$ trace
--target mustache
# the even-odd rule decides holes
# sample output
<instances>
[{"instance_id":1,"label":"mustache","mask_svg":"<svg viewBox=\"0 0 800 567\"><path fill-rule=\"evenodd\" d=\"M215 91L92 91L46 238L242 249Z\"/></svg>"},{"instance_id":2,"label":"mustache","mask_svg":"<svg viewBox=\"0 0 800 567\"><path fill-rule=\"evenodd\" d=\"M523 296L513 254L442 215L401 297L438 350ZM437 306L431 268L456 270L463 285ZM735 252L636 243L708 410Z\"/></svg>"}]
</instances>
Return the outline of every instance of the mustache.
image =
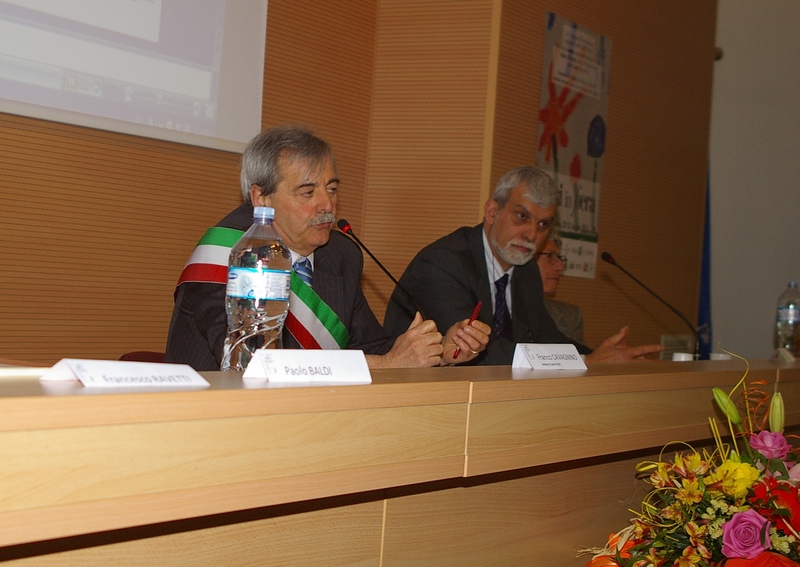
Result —
<instances>
[{"instance_id":1,"label":"mustache","mask_svg":"<svg viewBox=\"0 0 800 567\"><path fill-rule=\"evenodd\" d=\"M334 223L336 219L334 214L330 212L324 212L326 213L321 213L310 220L309 223L312 226L325 223Z\"/></svg>"},{"instance_id":2,"label":"mustache","mask_svg":"<svg viewBox=\"0 0 800 567\"><path fill-rule=\"evenodd\" d=\"M532 254L536 252L536 244L530 242L518 240L513 240L508 243L509 246L517 246L522 247L528 250Z\"/></svg>"}]
</instances>

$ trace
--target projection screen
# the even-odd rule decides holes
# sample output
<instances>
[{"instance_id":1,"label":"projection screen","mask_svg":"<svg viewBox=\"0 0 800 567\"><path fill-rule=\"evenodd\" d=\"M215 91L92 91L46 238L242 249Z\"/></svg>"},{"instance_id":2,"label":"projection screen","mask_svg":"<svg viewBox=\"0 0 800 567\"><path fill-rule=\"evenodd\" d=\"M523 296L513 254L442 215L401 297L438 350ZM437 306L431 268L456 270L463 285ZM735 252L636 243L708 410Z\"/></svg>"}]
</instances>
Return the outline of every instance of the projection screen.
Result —
<instances>
[{"instance_id":1,"label":"projection screen","mask_svg":"<svg viewBox=\"0 0 800 567\"><path fill-rule=\"evenodd\" d=\"M260 130L267 9L267 0L0 0L0 112L27 116L230 151L241 151L245 143Z\"/></svg>"}]
</instances>

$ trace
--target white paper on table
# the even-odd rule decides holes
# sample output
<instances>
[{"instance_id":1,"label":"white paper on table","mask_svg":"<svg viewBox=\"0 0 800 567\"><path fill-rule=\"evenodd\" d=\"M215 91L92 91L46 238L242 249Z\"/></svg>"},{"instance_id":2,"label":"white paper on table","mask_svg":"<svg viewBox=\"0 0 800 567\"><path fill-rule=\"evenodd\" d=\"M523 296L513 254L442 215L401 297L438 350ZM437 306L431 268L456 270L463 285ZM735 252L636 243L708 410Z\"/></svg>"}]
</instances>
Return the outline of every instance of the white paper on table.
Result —
<instances>
[{"instance_id":1,"label":"white paper on table","mask_svg":"<svg viewBox=\"0 0 800 567\"><path fill-rule=\"evenodd\" d=\"M79 380L86 388L129 388L136 387L159 388L192 387L209 387L210 385L203 377L188 365L178 364L76 359L62 359L40 377L43 382Z\"/></svg>"},{"instance_id":2,"label":"white paper on table","mask_svg":"<svg viewBox=\"0 0 800 567\"><path fill-rule=\"evenodd\" d=\"M294 349L260 349L255 352L242 377L247 380L267 380L271 383L302 385L329 384L371 384L371 377L364 353L359 350L316 350Z\"/></svg>"},{"instance_id":3,"label":"white paper on table","mask_svg":"<svg viewBox=\"0 0 800 567\"><path fill-rule=\"evenodd\" d=\"M584 370L588 369L574 344L553 344L517 343L511 368L523 368L537 370Z\"/></svg>"}]
</instances>

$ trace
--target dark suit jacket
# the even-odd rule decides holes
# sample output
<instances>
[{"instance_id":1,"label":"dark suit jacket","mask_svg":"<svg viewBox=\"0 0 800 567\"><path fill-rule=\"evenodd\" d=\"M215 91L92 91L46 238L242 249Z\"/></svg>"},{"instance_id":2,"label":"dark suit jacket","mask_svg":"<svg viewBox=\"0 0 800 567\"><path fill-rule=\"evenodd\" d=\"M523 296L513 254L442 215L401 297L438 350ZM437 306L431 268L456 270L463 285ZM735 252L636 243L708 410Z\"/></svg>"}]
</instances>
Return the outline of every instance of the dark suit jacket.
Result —
<instances>
[{"instance_id":1,"label":"dark suit jacket","mask_svg":"<svg viewBox=\"0 0 800 567\"><path fill-rule=\"evenodd\" d=\"M396 288L387 307L384 325L389 334L396 337L408 328L417 306L425 317L435 321L440 332L445 333L453 324L469 317L478 301L483 302L479 319L493 327L492 293L486 266L482 237L483 225L473 227L463 227L424 248L411 262L400 280L400 285L412 296L413 302L400 288ZM492 335L488 347L471 363L489 365L511 365L516 342L535 343L574 343L582 353L592 352L587 347L571 340L560 332L544 307L541 277L536 262L531 261L524 265L515 267L511 281L513 342Z\"/></svg>"},{"instance_id":2,"label":"dark suit jacket","mask_svg":"<svg viewBox=\"0 0 800 567\"><path fill-rule=\"evenodd\" d=\"M359 281L363 267L363 256L360 250L349 238L338 232L332 232L328 243L316 249L314 255L314 290L340 318L350 334L349 348L362 350L368 354L386 354L394 342L382 328L372 312L360 288ZM220 284L187 282L180 285L175 293L175 303L166 347L165 362L187 363L197 370L219 370L224 340L227 332L227 317L225 309L226 286ZM252 224L253 207L245 203L227 216L217 226L246 231ZM283 333L283 348L299 348L298 344L288 332Z\"/></svg>"},{"instance_id":3,"label":"dark suit jacket","mask_svg":"<svg viewBox=\"0 0 800 567\"><path fill-rule=\"evenodd\" d=\"M575 305L560 301L553 300L545 298L544 303L547 310L561 332L575 341L583 343L583 321L581 309Z\"/></svg>"}]
</instances>

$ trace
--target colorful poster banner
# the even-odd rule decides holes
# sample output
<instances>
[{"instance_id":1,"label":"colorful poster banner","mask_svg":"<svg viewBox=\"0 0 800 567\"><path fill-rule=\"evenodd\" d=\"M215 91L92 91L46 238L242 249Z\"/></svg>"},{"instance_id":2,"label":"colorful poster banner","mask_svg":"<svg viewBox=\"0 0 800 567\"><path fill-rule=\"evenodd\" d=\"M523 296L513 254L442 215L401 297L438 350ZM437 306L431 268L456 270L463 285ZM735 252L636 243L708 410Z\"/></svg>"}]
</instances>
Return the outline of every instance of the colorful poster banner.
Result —
<instances>
[{"instance_id":1,"label":"colorful poster banner","mask_svg":"<svg viewBox=\"0 0 800 567\"><path fill-rule=\"evenodd\" d=\"M553 177L559 188L558 227L562 242L562 254L568 258L565 275L594 278L597 258L598 220L605 142L609 67L611 43L609 38L591 31L552 13L548 13L547 18L537 153L537 165Z\"/></svg>"}]
</instances>

